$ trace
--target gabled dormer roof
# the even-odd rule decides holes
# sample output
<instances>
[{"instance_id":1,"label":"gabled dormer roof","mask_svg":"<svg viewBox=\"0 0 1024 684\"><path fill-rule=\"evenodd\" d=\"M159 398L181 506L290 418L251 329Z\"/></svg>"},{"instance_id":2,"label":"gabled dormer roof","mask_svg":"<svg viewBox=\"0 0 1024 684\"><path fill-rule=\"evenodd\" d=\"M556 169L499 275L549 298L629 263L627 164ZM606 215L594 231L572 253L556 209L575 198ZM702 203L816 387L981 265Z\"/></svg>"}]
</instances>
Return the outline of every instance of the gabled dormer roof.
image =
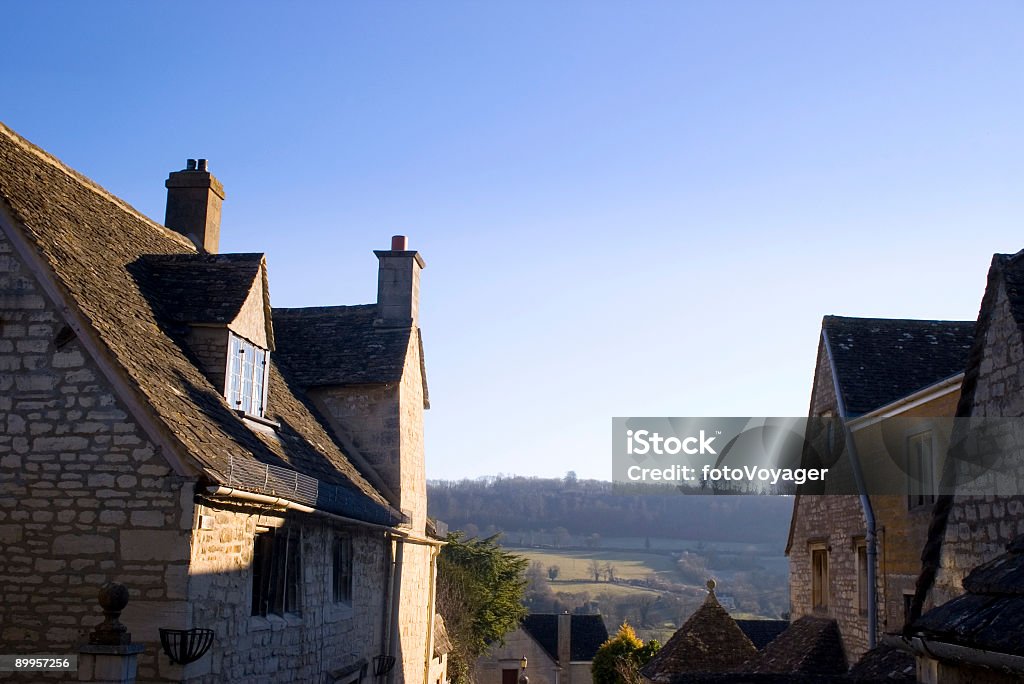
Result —
<instances>
[{"instance_id":1,"label":"gabled dormer roof","mask_svg":"<svg viewBox=\"0 0 1024 684\"><path fill-rule=\"evenodd\" d=\"M0 230L9 234L21 257L75 324L112 377L126 401L177 461L199 472L205 481L229 486L238 473L271 466L302 476L316 485L304 493L304 503L369 522L393 524L401 517L361 475L315 413L298 384L279 369L271 356L266 417L280 428L255 430L230 409L221 393L191 360L177 334L176 323L148 298L136 276L149 255L168 255L196 263L196 249L189 240L153 221L0 124Z\"/></svg>"},{"instance_id":2,"label":"gabled dormer roof","mask_svg":"<svg viewBox=\"0 0 1024 684\"><path fill-rule=\"evenodd\" d=\"M265 255L257 253L218 254L194 254L144 255L136 271L141 290L167 320L184 324L223 325L262 347L273 351L275 347ZM255 330L248 319L261 318Z\"/></svg>"},{"instance_id":3,"label":"gabled dormer roof","mask_svg":"<svg viewBox=\"0 0 1024 684\"><path fill-rule=\"evenodd\" d=\"M974 321L953 321L863 318L824 316L821 330L828 343L848 417L862 415L964 371L974 332Z\"/></svg>"}]
</instances>

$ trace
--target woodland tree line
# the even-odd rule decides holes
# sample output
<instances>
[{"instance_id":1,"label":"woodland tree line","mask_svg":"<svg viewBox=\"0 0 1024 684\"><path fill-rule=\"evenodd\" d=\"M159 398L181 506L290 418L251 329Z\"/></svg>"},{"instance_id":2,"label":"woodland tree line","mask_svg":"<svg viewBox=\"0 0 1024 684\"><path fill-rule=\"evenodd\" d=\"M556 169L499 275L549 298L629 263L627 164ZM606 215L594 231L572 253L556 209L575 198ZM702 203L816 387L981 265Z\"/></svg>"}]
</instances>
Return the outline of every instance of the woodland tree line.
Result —
<instances>
[{"instance_id":1,"label":"woodland tree line","mask_svg":"<svg viewBox=\"0 0 1024 684\"><path fill-rule=\"evenodd\" d=\"M482 531L536 530L562 528L572 535L600 535L604 537L653 537L726 542L767 543L784 547L792 503L790 497L770 496L698 496L675 493L667 486L662 494L641 494L625 493L610 482L578 479L570 472L565 478L553 479L502 476L461 481L429 481L428 486L429 516L445 522L453 529L462 529L471 524Z\"/></svg>"}]
</instances>

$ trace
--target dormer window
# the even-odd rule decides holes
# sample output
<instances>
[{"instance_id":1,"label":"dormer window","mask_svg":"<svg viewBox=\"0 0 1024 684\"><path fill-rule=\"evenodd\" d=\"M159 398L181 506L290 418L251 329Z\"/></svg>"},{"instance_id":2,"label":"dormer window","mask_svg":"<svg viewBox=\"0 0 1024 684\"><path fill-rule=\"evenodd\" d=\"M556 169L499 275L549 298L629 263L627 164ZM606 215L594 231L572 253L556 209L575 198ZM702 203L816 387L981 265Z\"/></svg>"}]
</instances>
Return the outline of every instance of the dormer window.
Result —
<instances>
[{"instance_id":1,"label":"dormer window","mask_svg":"<svg viewBox=\"0 0 1024 684\"><path fill-rule=\"evenodd\" d=\"M263 418L266 400L266 377L269 352L230 332L226 397L230 406L246 414Z\"/></svg>"}]
</instances>

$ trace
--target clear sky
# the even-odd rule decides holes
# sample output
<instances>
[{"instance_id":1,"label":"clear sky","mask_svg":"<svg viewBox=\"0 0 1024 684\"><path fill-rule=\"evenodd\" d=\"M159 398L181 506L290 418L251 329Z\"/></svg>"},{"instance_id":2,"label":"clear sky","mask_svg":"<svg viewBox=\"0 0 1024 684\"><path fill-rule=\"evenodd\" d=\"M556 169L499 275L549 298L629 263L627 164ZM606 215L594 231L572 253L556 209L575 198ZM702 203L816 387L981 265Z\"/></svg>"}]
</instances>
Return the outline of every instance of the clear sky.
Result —
<instances>
[{"instance_id":1,"label":"clear sky","mask_svg":"<svg viewBox=\"0 0 1024 684\"><path fill-rule=\"evenodd\" d=\"M221 250L266 252L275 306L367 303L375 298L376 258L392 234L405 234L426 259L421 306L432 406L427 416L428 476L447 479L504 473L609 478L611 416L800 415L806 412L822 315L974 319L991 254L1024 249L1024 5L1018 2L675 2L4 2L4 44L0 67L0 120L157 220L163 220L165 176L190 157L205 157L226 188Z\"/></svg>"}]
</instances>

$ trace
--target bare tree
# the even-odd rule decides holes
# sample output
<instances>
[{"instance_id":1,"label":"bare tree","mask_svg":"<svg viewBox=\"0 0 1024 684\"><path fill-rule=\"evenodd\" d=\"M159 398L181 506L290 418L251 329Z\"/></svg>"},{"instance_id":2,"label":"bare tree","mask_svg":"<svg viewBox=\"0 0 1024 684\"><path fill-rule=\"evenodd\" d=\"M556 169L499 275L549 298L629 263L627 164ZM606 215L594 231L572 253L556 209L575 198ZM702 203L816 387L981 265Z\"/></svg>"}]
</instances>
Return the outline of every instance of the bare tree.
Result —
<instances>
[{"instance_id":1,"label":"bare tree","mask_svg":"<svg viewBox=\"0 0 1024 684\"><path fill-rule=\"evenodd\" d=\"M601 565L597 559L591 559L591 560L588 566L589 571L593 576L595 582L599 582L602 573L602 569Z\"/></svg>"}]
</instances>

